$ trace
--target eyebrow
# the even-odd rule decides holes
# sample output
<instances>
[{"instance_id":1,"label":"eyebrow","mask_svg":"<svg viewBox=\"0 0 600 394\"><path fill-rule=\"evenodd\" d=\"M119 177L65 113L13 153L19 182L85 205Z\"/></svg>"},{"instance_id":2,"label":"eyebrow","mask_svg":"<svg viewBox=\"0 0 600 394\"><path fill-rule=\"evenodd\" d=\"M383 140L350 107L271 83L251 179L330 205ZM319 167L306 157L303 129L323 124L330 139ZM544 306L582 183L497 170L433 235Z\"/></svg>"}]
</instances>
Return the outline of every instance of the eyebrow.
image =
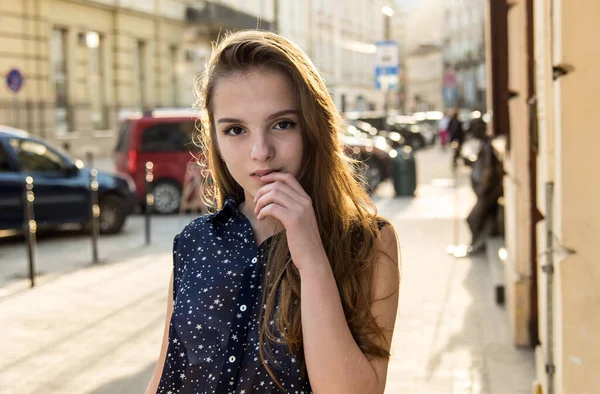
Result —
<instances>
[{"instance_id":1,"label":"eyebrow","mask_svg":"<svg viewBox=\"0 0 600 394\"><path fill-rule=\"evenodd\" d=\"M293 114L298 116L298 111L293 109L289 109L280 111L277 112L272 114L267 117L266 121L269 121L281 116ZM245 123L242 120L234 118L221 118L216 122L219 123Z\"/></svg>"}]
</instances>

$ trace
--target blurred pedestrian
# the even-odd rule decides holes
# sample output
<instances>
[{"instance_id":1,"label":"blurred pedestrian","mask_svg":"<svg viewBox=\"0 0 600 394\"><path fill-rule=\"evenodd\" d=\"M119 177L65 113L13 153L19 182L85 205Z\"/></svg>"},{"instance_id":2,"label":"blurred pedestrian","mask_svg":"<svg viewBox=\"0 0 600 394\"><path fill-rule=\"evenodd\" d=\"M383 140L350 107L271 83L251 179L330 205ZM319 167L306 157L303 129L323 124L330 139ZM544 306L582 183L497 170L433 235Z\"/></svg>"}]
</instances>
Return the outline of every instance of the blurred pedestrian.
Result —
<instances>
[{"instance_id":1,"label":"blurred pedestrian","mask_svg":"<svg viewBox=\"0 0 600 394\"><path fill-rule=\"evenodd\" d=\"M335 393L383 393L398 300L399 276L397 240L393 226L379 215L342 155L339 134L341 124L338 112L317 69L298 46L271 32L247 31L229 35L216 47L199 88L199 106L206 110L201 136L212 178L206 189L217 211L196 219L174 238L174 264L163 342L159 360L146 393Z\"/></svg>"},{"instance_id":2,"label":"blurred pedestrian","mask_svg":"<svg viewBox=\"0 0 600 394\"><path fill-rule=\"evenodd\" d=\"M461 150L465 139L465 132L462 124L459 118L459 110L457 107L453 112L448 125L448 130L450 137L452 148L454 149L453 162L453 166L457 166L457 160L459 159Z\"/></svg>"},{"instance_id":3,"label":"blurred pedestrian","mask_svg":"<svg viewBox=\"0 0 600 394\"><path fill-rule=\"evenodd\" d=\"M451 112L447 112L441 120L439 121L438 130L440 137L440 141L442 150L445 150L448 142L448 127L450 120L451 116Z\"/></svg>"}]
</instances>

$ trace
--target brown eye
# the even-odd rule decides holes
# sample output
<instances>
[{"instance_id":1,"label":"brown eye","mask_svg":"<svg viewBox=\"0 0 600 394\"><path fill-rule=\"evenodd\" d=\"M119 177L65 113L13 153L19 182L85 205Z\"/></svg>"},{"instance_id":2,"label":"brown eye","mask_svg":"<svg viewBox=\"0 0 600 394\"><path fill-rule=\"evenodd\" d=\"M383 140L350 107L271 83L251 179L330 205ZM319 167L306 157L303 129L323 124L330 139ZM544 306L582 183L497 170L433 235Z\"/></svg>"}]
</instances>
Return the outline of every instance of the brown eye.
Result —
<instances>
[{"instance_id":1,"label":"brown eye","mask_svg":"<svg viewBox=\"0 0 600 394\"><path fill-rule=\"evenodd\" d=\"M296 123L289 121L280 121L282 122L278 122L275 126L275 129L284 130L290 129L294 127L296 124Z\"/></svg>"},{"instance_id":2,"label":"brown eye","mask_svg":"<svg viewBox=\"0 0 600 394\"><path fill-rule=\"evenodd\" d=\"M235 127L231 127L225 130L224 134L236 136L241 134L245 131L240 127L234 126Z\"/></svg>"}]
</instances>

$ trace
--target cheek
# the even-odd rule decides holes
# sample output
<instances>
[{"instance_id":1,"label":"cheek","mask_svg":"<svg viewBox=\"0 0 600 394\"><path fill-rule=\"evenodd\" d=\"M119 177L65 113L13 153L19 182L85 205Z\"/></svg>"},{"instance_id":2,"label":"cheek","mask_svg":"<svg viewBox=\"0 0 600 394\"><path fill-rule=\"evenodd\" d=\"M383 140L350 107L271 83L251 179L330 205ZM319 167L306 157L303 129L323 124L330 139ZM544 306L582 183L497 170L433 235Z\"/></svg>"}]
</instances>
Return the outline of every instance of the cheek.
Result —
<instances>
[{"instance_id":1,"label":"cheek","mask_svg":"<svg viewBox=\"0 0 600 394\"><path fill-rule=\"evenodd\" d=\"M287 157L289 157L293 163L293 165L298 172L302 166L303 150L303 140L301 136L299 136L288 144L287 151Z\"/></svg>"},{"instance_id":2,"label":"cheek","mask_svg":"<svg viewBox=\"0 0 600 394\"><path fill-rule=\"evenodd\" d=\"M219 148L220 156L227 169L235 181L239 183L240 179L244 174L248 167L248 164L245 160L245 152L243 152L243 147L238 144L233 143L229 140L221 140L219 143Z\"/></svg>"}]
</instances>

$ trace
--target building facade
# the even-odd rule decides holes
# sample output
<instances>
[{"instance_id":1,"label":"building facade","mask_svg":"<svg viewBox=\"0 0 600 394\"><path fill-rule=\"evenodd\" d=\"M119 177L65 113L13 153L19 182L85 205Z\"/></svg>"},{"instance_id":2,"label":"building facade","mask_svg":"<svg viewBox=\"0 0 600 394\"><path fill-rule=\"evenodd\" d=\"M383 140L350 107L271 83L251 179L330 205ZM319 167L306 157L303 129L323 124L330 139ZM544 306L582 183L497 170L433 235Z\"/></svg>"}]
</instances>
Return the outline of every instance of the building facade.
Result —
<instances>
[{"instance_id":1,"label":"building facade","mask_svg":"<svg viewBox=\"0 0 600 394\"><path fill-rule=\"evenodd\" d=\"M186 106L192 106L195 101L193 82L196 76L205 71L205 67L211 53L214 43L229 32L251 29L259 29L272 31L276 30L275 21L276 6L280 2L273 0L214 0L192 1L188 0L186 8L186 25L182 41L185 48L185 79L188 83L181 96Z\"/></svg>"},{"instance_id":2,"label":"building facade","mask_svg":"<svg viewBox=\"0 0 600 394\"><path fill-rule=\"evenodd\" d=\"M183 51L181 39L185 23L185 3L173 0L118 1L114 0L80 1L48 0L24 0L0 3L0 14L3 21L0 32L3 50L0 54L0 70L19 69L24 76L24 86L16 95L5 89L0 90L1 121L6 124L22 128L69 148L76 154L87 152L106 154L112 148L118 115L120 111L161 106L178 106L183 104L180 94L183 88Z\"/></svg>"},{"instance_id":3,"label":"building facade","mask_svg":"<svg viewBox=\"0 0 600 394\"><path fill-rule=\"evenodd\" d=\"M444 74L444 101L446 107L459 107L477 110L484 112L486 108L486 82L484 18L485 0L446 0L444 4L444 11L442 19L442 23Z\"/></svg>"},{"instance_id":4,"label":"building facade","mask_svg":"<svg viewBox=\"0 0 600 394\"><path fill-rule=\"evenodd\" d=\"M386 38L386 24L392 24L392 17L384 15L380 10L389 3L384 0L353 0L341 2L328 0L311 0L306 2L307 8L308 37L297 36L294 32L287 33L285 26L291 26L296 16L295 12L299 2L281 2L280 8L282 12L279 25L281 34L299 43L305 42L305 49L315 64L321 71L336 105L343 111L383 109L385 100L384 93L376 90L374 75L375 42Z\"/></svg>"},{"instance_id":5,"label":"building facade","mask_svg":"<svg viewBox=\"0 0 600 394\"><path fill-rule=\"evenodd\" d=\"M594 15L600 14L600 3L593 0L575 2L564 0L515 0L509 6L492 0L488 0L488 38L489 67L494 73L490 78L490 106L508 115L508 122L499 127L503 121L494 114L492 127L497 134L504 134L508 142L504 155L506 224L505 228L508 257L506 264L507 309L515 344L536 347L537 380L534 393L600 393L600 380L597 372L600 368L600 340L597 334L600 330L600 268L594 263L600 259L600 252L596 246L600 225L600 212L597 208L600 192L594 171L600 163L597 148L600 138L596 130L600 122L600 113L594 110L600 79L595 70L600 58L600 49L588 43L600 29ZM506 42L505 53L495 53L502 50L502 42Z\"/></svg>"},{"instance_id":6,"label":"building facade","mask_svg":"<svg viewBox=\"0 0 600 394\"><path fill-rule=\"evenodd\" d=\"M438 110L444 110L444 105L442 98L442 74L443 68L442 53L442 49L439 45L431 44L422 44L407 56L406 63L407 98L405 107L408 112L412 112Z\"/></svg>"},{"instance_id":7,"label":"building facade","mask_svg":"<svg viewBox=\"0 0 600 394\"><path fill-rule=\"evenodd\" d=\"M322 73L335 102L341 110L383 109L386 95L375 88L374 73L375 41L393 37L393 20L380 10L389 3L384 0L354 0L342 3L332 0L207 0L197 1L175 0L24 0L0 3L0 13L3 23L0 27L0 68L5 74L13 68L21 71L26 79L23 87L16 95L6 89L0 90L0 123L27 130L66 148L81 158L88 152L108 156L114 147L119 120L129 112L164 107L191 107L195 101L193 85L195 77L203 72L214 43L227 32L254 28L276 31L292 40L305 50Z\"/></svg>"},{"instance_id":8,"label":"building facade","mask_svg":"<svg viewBox=\"0 0 600 394\"><path fill-rule=\"evenodd\" d=\"M402 47L403 51L401 56L404 66L402 77L404 84L404 108L407 113L424 110L443 110L442 91L442 73L443 65L441 41L442 37L442 19L444 7L442 0L423 0L417 4L403 10L403 25L401 29L403 34L402 41Z\"/></svg>"}]
</instances>

